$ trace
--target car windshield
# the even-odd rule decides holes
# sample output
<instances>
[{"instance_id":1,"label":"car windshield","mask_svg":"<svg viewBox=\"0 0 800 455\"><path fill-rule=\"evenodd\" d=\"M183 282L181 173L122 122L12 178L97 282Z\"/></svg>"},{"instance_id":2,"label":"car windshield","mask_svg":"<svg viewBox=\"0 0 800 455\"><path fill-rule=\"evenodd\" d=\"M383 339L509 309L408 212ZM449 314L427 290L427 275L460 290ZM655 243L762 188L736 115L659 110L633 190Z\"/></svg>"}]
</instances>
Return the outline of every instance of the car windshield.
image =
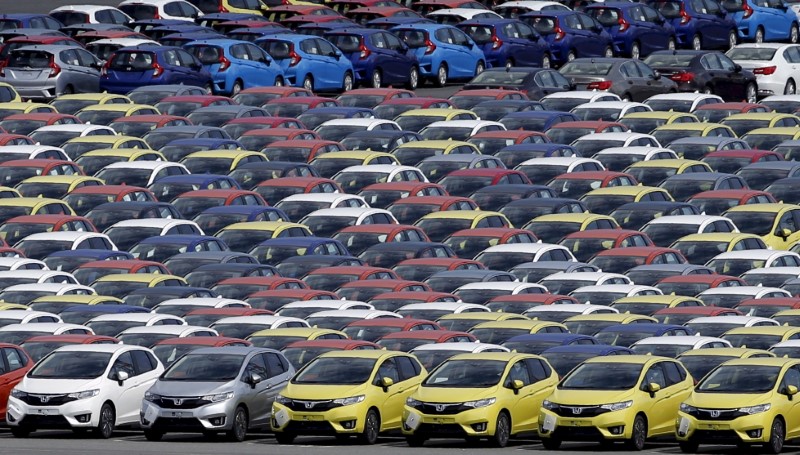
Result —
<instances>
[{"instance_id":1,"label":"car windshield","mask_svg":"<svg viewBox=\"0 0 800 455\"><path fill-rule=\"evenodd\" d=\"M580 120L591 121L614 121L618 119L622 111L620 108L605 108L587 107L585 108L577 108L572 111Z\"/></svg>"},{"instance_id":2,"label":"car windshield","mask_svg":"<svg viewBox=\"0 0 800 455\"><path fill-rule=\"evenodd\" d=\"M569 373L558 386L558 389L575 390L624 390L631 389L637 385L643 365L632 363L618 363L592 362L582 364Z\"/></svg>"},{"instance_id":3,"label":"car windshield","mask_svg":"<svg viewBox=\"0 0 800 455\"><path fill-rule=\"evenodd\" d=\"M349 107L356 107L371 108L379 104L384 101L384 95L368 95L360 94L356 95L346 94L344 95L340 95L337 99L342 106Z\"/></svg>"},{"instance_id":4,"label":"car windshield","mask_svg":"<svg viewBox=\"0 0 800 455\"><path fill-rule=\"evenodd\" d=\"M225 382L235 380L245 359L245 355L223 354L192 354L190 353L180 358L167 369L160 378L161 381L183 381L206 382Z\"/></svg>"},{"instance_id":5,"label":"car windshield","mask_svg":"<svg viewBox=\"0 0 800 455\"><path fill-rule=\"evenodd\" d=\"M767 350L773 345L782 341L783 341L781 335L765 335L743 334L729 334L722 337L731 343L735 347L746 347L752 349L760 349Z\"/></svg>"},{"instance_id":6,"label":"car windshield","mask_svg":"<svg viewBox=\"0 0 800 455\"><path fill-rule=\"evenodd\" d=\"M366 383L372 375L376 361L376 359L348 357L317 357L312 361L292 379L291 383L298 384L354 385Z\"/></svg>"},{"instance_id":7,"label":"car windshield","mask_svg":"<svg viewBox=\"0 0 800 455\"><path fill-rule=\"evenodd\" d=\"M530 329L526 328L505 328L494 327L490 328L474 328L469 332L484 343L501 344L514 337L531 333ZM508 292L499 293L494 290L485 300L477 299L471 299L466 295L462 295L462 291L458 293L462 300L468 302L482 303L491 298L500 295L507 295Z\"/></svg>"},{"instance_id":8,"label":"car windshield","mask_svg":"<svg viewBox=\"0 0 800 455\"><path fill-rule=\"evenodd\" d=\"M143 187L147 187L151 176L152 171L148 169L118 168L106 168L97 173L97 177L105 181L106 185L125 185Z\"/></svg>"},{"instance_id":9,"label":"car windshield","mask_svg":"<svg viewBox=\"0 0 800 455\"><path fill-rule=\"evenodd\" d=\"M634 201L635 195L619 195L615 196L606 194L607 195L590 195L584 196L581 201L586 205L591 213L594 213L607 215L619 207L627 203Z\"/></svg>"},{"instance_id":10,"label":"car windshield","mask_svg":"<svg viewBox=\"0 0 800 455\"><path fill-rule=\"evenodd\" d=\"M501 380L507 364L505 361L487 360L448 360L443 363L425 379L422 385L428 387L479 388L485 388L497 385Z\"/></svg>"},{"instance_id":11,"label":"car windshield","mask_svg":"<svg viewBox=\"0 0 800 455\"><path fill-rule=\"evenodd\" d=\"M772 60L778 48L752 47L741 47L737 46L729 50L726 54L731 60L760 60L767 61ZM729 0L725 0L723 4L728 10L728 3L732 2ZM741 4L741 0L734 0L732 1Z\"/></svg>"},{"instance_id":12,"label":"car windshield","mask_svg":"<svg viewBox=\"0 0 800 455\"><path fill-rule=\"evenodd\" d=\"M96 352L70 351L55 352L46 357L40 362L28 373L28 377L39 379L91 379L96 378L104 374L112 357L112 353Z\"/></svg>"},{"instance_id":13,"label":"car windshield","mask_svg":"<svg viewBox=\"0 0 800 455\"><path fill-rule=\"evenodd\" d=\"M358 132L367 130L367 126L355 125L340 125L336 124L332 125L326 125L322 124L314 131L321 137L327 140L335 141L339 141L351 134ZM246 139L241 137L240 141Z\"/></svg>"},{"instance_id":14,"label":"car windshield","mask_svg":"<svg viewBox=\"0 0 800 455\"><path fill-rule=\"evenodd\" d=\"M782 142L792 140L794 135L780 134L776 134L772 133L768 134L750 134L748 133L741 137L742 140L747 142L752 149L765 150L770 150Z\"/></svg>"},{"instance_id":15,"label":"car windshield","mask_svg":"<svg viewBox=\"0 0 800 455\"><path fill-rule=\"evenodd\" d=\"M606 75L610 72L614 65L613 63L598 62L592 61L573 61L564 65L559 71L565 76L601 76Z\"/></svg>"},{"instance_id":16,"label":"car windshield","mask_svg":"<svg viewBox=\"0 0 800 455\"><path fill-rule=\"evenodd\" d=\"M446 120L446 116L420 115L405 115L397 118L396 123L405 131L419 131L426 127L432 123Z\"/></svg>"},{"instance_id":17,"label":"car windshield","mask_svg":"<svg viewBox=\"0 0 800 455\"><path fill-rule=\"evenodd\" d=\"M594 353L575 353L571 352L567 353L555 352L545 352L540 355L544 357L561 378L578 365L587 360L596 356Z\"/></svg>"},{"instance_id":18,"label":"car windshield","mask_svg":"<svg viewBox=\"0 0 800 455\"><path fill-rule=\"evenodd\" d=\"M541 161L535 164L517 166L517 169L525 173L532 182L536 184L546 184L555 177L568 172L568 165L552 165L554 164L545 165ZM606 142L604 141L585 141L587 142L591 142L591 145L596 145L601 142ZM584 142L584 147L589 148L585 143ZM613 147L617 145L609 145L609 147Z\"/></svg>"},{"instance_id":19,"label":"car windshield","mask_svg":"<svg viewBox=\"0 0 800 455\"><path fill-rule=\"evenodd\" d=\"M739 230L741 232L764 236L770 233L777 213L769 212L746 211L740 212L730 211L725 216L730 219Z\"/></svg>"},{"instance_id":20,"label":"car windshield","mask_svg":"<svg viewBox=\"0 0 800 455\"><path fill-rule=\"evenodd\" d=\"M535 233L537 237L546 243L556 243L564 237L570 234L581 230L581 223L577 222L558 222L538 221L534 220L526 225L524 228Z\"/></svg>"},{"instance_id":21,"label":"car windshield","mask_svg":"<svg viewBox=\"0 0 800 455\"><path fill-rule=\"evenodd\" d=\"M774 388L780 373L781 368L761 365L721 365L705 377L697 386L695 391L701 393L740 393L745 394L764 393Z\"/></svg>"},{"instance_id":22,"label":"car windshield","mask_svg":"<svg viewBox=\"0 0 800 455\"><path fill-rule=\"evenodd\" d=\"M549 121L549 119L545 117L536 118L526 117L505 117L500 119L500 122L505 126L507 130L519 130L543 132Z\"/></svg>"},{"instance_id":23,"label":"car windshield","mask_svg":"<svg viewBox=\"0 0 800 455\"><path fill-rule=\"evenodd\" d=\"M750 272L742 277L748 284L752 286L775 287L781 287L782 284L788 280L793 279L798 277L797 273L764 273ZM791 309L787 307L786 309Z\"/></svg>"},{"instance_id":24,"label":"car windshield","mask_svg":"<svg viewBox=\"0 0 800 455\"><path fill-rule=\"evenodd\" d=\"M649 134L653 130L658 127L666 124L667 120L656 118L623 118L618 121L625 125L634 132L645 134Z\"/></svg>"},{"instance_id":25,"label":"car windshield","mask_svg":"<svg viewBox=\"0 0 800 455\"><path fill-rule=\"evenodd\" d=\"M472 134L473 128L469 127L443 127L427 127L420 133L424 140L443 140L466 141Z\"/></svg>"},{"instance_id":26,"label":"car windshield","mask_svg":"<svg viewBox=\"0 0 800 455\"><path fill-rule=\"evenodd\" d=\"M691 110L693 105L693 101L688 101L674 100L668 99L670 100L649 100L646 104L654 111L669 111L689 113ZM701 132L699 130L690 132L683 130L679 130L678 132L684 132L692 134L680 135L676 136L679 138L682 137L699 136ZM666 144L670 142L659 139L659 143Z\"/></svg>"},{"instance_id":27,"label":"car windshield","mask_svg":"<svg viewBox=\"0 0 800 455\"><path fill-rule=\"evenodd\" d=\"M286 358L295 369L299 369L312 360L325 353L337 350L336 348L308 347L288 347L282 351L282 352Z\"/></svg>"},{"instance_id":28,"label":"car windshield","mask_svg":"<svg viewBox=\"0 0 800 455\"><path fill-rule=\"evenodd\" d=\"M643 344L639 345L635 345L631 347L635 354L640 355L650 355L675 358L682 353L692 349L692 346L688 344L665 344L661 345L655 344Z\"/></svg>"},{"instance_id":29,"label":"car windshield","mask_svg":"<svg viewBox=\"0 0 800 455\"><path fill-rule=\"evenodd\" d=\"M117 134L138 137L142 137L149 132L157 127L157 122L147 122L137 121L135 122L129 121L127 122L112 122L109 126L115 130Z\"/></svg>"},{"instance_id":30,"label":"car windshield","mask_svg":"<svg viewBox=\"0 0 800 455\"><path fill-rule=\"evenodd\" d=\"M470 81L470 85L480 85L482 84L495 86L496 85L507 86L522 85L525 79L532 74L527 71L516 71L512 68L511 70L491 71L486 71L478 75Z\"/></svg>"},{"instance_id":31,"label":"car windshield","mask_svg":"<svg viewBox=\"0 0 800 455\"><path fill-rule=\"evenodd\" d=\"M699 380L703 378L712 370L719 365L729 360L733 360L739 358L732 356L710 355L692 355L688 356L680 356L678 359L689 372L692 377Z\"/></svg>"}]
</instances>

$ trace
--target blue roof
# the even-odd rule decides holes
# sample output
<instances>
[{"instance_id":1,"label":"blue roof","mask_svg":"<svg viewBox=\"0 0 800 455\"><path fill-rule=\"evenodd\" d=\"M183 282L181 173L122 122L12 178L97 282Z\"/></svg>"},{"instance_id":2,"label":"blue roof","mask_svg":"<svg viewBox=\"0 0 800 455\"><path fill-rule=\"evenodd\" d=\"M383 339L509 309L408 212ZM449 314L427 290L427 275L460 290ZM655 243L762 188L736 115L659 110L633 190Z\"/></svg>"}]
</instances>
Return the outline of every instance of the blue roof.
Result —
<instances>
[{"instance_id":1,"label":"blue roof","mask_svg":"<svg viewBox=\"0 0 800 455\"><path fill-rule=\"evenodd\" d=\"M369 35L377 33L382 31L382 30L364 27L357 24L347 24L348 26L336 29L329 32L329 34L341 34L364 35Z\"/></svg>"},{"instance_id":2,"label":"blue roof","mask_svg":"<svg viewBox=\"0 0 800 455\"><path fill-rule=\"evenodd\" d=\"M191 252L179 253L170 257L166 262L182 259L209 260L209 259L223 261L230 260L241 257L250 257L251 259L255 259L250 254L234 251L202 251L198 252ZM172 236L164 236L168 238Z\"/></svg>"},{"instance_id":3,"label":"blue roof","mask_svg":"<svg viewBox=\"0 0 800 455\"><path fill-rule=\"evenodd\" d=\"M264 34L285 33L290 34L295 32L291 30L279 25L269 25L271 26L254 27L238 28L228 33L235 34ZM318 25L316 24L309 24L312 25Z\"/></svg>"},{"instance_id":4,"label":"blue roof","mask_svg":"<svg viewBox=\"0 0 800 455\"><path fill-rule=\"evenodd\" d=\"M705 181L717 181L728 178L737 176L732 174L715 172L692 172L690 173L677 174L667 178L666 181L682 180Z\"/></svg>"},{"instance_id":5,"label":"blue roof","mask_svg":"<svg viewBox=\"0 0 800 455\"><path fill-rule=\"evenodd\" d=\"M296 28L301 34L303 31L314 30L336 30L336 29L352 27L352 25L345 22L327 22L323 23L314 23L304 24Z\"/></svg>"},{"instance_id":6,"label":"blue roof","mask_svg":"<svg viewBox=\"0 0 800 455\"><path fill-rule=\"evenodd\" d=\"M535 334L528 334L515 336L507 340L503 343L516 342L528 342L532 343L541 342L558 342L566 345L567 344L580 340L588 340L592 341L596 344L601 344L594 336L568 333L537 333Z\"/></svg>"},{"instance_id":7,"label":"blue roof","mask_svg":"<svg viewBox=\"0 0 800 455\"><path fill-rule=\"evenodd\" d=\"M218 13L213 13L205 14L196 19L198 21L205 21L209 20L222 21L224 22L229 21L252 20L263 20L264 18L262 15L253 13L241 13L223 12Z\"/></svg>"},{"instance_id":8,"label":"blue roof","mask_svg":"<svg viewBox=\"0 0 800 455\"><path fill-rule=\"evenodd\" d=\"M134 27L140 25L153 25L157 27L163 26L178 25L185 24L188 22L184 20L160 19L143 19L141 20L135 20L128 24Z\"/></svg>"},{"instance_id":9,"label":"blue roof","mask_svg":"<svg viewBox=\"0 0 800 455\"><path fill-rule=\"evenodd\" d=\"M45 258L45 260L49 258L63 257L74 258L85 258L93 260L105 260L110 258L119 259L134 259L133 255L124 251L119 251L99 249L79 249L75 250L63 250L52 253Z\"/></svg>"},{"instance_id":10,"label":"blue roof","mask_svg":"<svg viewBox=\"0 0 800 455\"><path fill-rule=\"evenodd\" d=\"M108 314L140 313L151 313L150 309L142 307L129 305L100 304L96 305L78 305L70 306L61 311L62 313L73 312Z\"/></svg>"},{"instance_id":11,"label":"blue roof","mask_svg":"<svg viewBox=\"0 0 800 455\"><path fill-rule=\"evenodd\" d=\"M670 324L648 323L646 324L617 324L609 326L603 329L599 333L615 332L619 333L634 332L643 333L641 332L652 334L652 336L661 336L665 333L671 330L680 329L687 330L691 333L694 331L686 326Z\"/></svg>"},{"instance_id":12,"label":"blue roof","mask_svg":"<svg viewBox=\"0 0 800 455\"><path fill-rule=\"evenodd\" d=\"M524 14L519 16L520 19L529 17L544 16L559 17L563 17L575 14L575 11L565 10L549 10L545 11L535 11Z\"/></svg>"},{"instance_id":13,"label":"blue roof","mask_svg":"<svg viewBox=\"0 0 800 455\"><path fill-rule=\"evenodd\" d=\"M210 37L223 37L225 36L214 31L194 31L192 32L188 32L172 33L164 36L158 39L159 42L163 41L176 40L183 40L189 42L193 42L200 39L207 39Z\"/></svg>"},{"instance_id":14,"label":"blue roof","mask_svg":"<svg viewBox=\"0 0 800 455\"><path fill-rule=\"evenodd\" d=\"M598 344L594 345L574 345L558 346L547 349L542 354L554 353L571 354L594 354L598 356L604 356L613 353L622 353L631 355L636 354L630 349L625 347Z\"/></svg>"},{"instance_id":15,"label":"blue roof","mask_svg":"<svg viewBox=\"0 0 800 455\"><path fill-rule=\"evenodd\" d=\"M605 2L601 4L590 4L585 8L598 7L596 6L603 7L607 7L625 9L630 8L637 5L638 2Z\"/></svg>"},{"instance_id":16,"label":"blue roof","mask_svg":"<svg viewBox=\"0 0 800 455\"><path fill-rule=\"evenodd\" d=\"M156 236L148 237L140 241L137 245L150 244L184 244L189 245L203 241L214 240L220 240L216 238L217 237L195 234L182 234L178 235L174 235Z\"/></svg>"}]
</instances>

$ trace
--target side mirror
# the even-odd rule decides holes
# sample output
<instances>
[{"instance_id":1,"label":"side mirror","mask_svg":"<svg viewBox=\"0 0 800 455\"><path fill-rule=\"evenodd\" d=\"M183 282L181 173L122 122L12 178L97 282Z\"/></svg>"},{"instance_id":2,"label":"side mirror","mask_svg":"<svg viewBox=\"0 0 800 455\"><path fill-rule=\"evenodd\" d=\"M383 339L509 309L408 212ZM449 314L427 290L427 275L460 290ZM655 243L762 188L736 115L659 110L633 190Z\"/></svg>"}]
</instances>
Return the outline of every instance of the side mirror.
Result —
<instances>
[{"instance_id":1,"label":"side mirror","mask_svg":"<svg viewBox=\"0 0 800 455\"><path fill-rule=\"evenodd\" d=\"M785 228L783 228L778 231L777 235L785 239L789 237L792 233L789 229Z\"/></svg>"},{"instance_id":2,"label":"side mirror","mask_svg":"<svg viewBox=\"0 0 800 455\"><path fill-rule=\"evenodd\" d=\"M388 391L388 388L394 384L394 383L392 379L388 377L382 377L379 382L384 391Z\"/></svg>"},{"instance_id":3,"label":"side mirror","mask_svg":"<svg viewBox=\"0 0 800 455\"><path fill-rule=\"evenodd\" d=\"M653 79L656 80L660 80L662 76L660 72L656 70L654 70Z\"/></svg>"},{"instance_id":4,"label":"side mirror","mask_svg":"<svg viewBox=\"0 0 800 455\"><path fill-rule=\"evenodd\" d=\"M510 385L510 388L515 392L513 393L518 394L520 389L523 388L524 384L523 381L519 380L513 380Z\"/></svg>"},{"instance_id":5,"label":"side mirror","mask_svg":"<svg viewBox=\"0 0 800 455\"><path fill-rule=\"evenodd\" d=\"M792 397L798 393L798 389L797 386L792 385L788 385L785 390L784 392L791 401Z\"/></svg>"},{"instance_id":6,"label":"side mirror","mask_svg":"<svg viewBox=\"0 0 800 455\"><path fill-rule=\"evenodd\" d=\"M127 372L123 371L119 371L115 374L115 378L120 384L120 385L129 378L129 374Z\"/></svg>"},{"instance_id":7,"label":"side mirror","mask_svg":"<svg viewBox=\"0 0 800 455\"><path fill-rule=\"evenodd\" d=\"M263 379L259 374L251 372L252 373L249 373L246 379L246 382L252 386L253 388L258 384L263 381Z\"/></svg>"},{"instance_id":8,"label":"side mirror","mask_svg":"<svg viewBox=\"0 0 800 455\"><path fill-rule=\"evenodd\" d=\"M650 394L652 396L661 389L660 385L656 383L648 383L646 387L646 389Z\"/></svg>"},{"instance_id":9,"label":"side mirror","mask_svg":"<svg viewBox=\"0 0 800 455\"><path fill-rule=\"evenodd\" d=\"M734 67L734 71L738 73L742 71L742 69L741 65L737 64L735 64Z\"/></svg>"}]
</instances>

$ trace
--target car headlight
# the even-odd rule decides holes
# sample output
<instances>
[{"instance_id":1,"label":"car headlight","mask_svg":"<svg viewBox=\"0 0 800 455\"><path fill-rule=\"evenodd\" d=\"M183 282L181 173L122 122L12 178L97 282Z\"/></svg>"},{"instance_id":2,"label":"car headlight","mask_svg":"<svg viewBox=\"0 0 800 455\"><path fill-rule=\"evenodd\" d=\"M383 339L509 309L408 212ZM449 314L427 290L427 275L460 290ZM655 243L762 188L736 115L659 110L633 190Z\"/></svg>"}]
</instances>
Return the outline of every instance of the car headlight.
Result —
<instances>
[{"instance_id":1,"label":"car headlight","mask_svg":"<svg viewBox=\"0 0 800 455\"><path fill-rule=\"evenodd\" d=\"M200 398L205 401L213 402L212 403L225 401L234 397L234 391L229 391L215 394L206 395Z\"/></svg>"},{"instance_id":2,"label":"car headlight","mask_svg":"<svg viewBox=\"0 0 800 455\"><path fill-rule=\"evenodd\" d=\"M274 401L277 403L282 404L288 404L292 402L292 399L288 398L285 397L281 395L277 395Z\"/></svg>"},{"instance_id":3,"label":"car headlight","mask_svg":"<svg viewBox=\"0 0 800 455\"><path fill-rule=\"evenodd\" d=\"M410 407L416 407L421 405L423 403L422 402L412 397L408 397L406 401L406 405Z\"/></svg>"},{"instance_id":4,"label":"car headlight","mask_svg":"<svg viewBox=\"0 0 800 455\"><path fill-rule=\"evenodd\" d=\"M11 396L17 398L23 398L27 396L29 394L28 393L21 390L14 388L11 392Z\"/></svg>"},{"instance_id":5,"label":"car headlight","mask_svg":"<svg viewBox=\"0 0 800 455\"><path fill-rule=\"evenodd\" d=\"M356 404L361 402L365 400L365 395L354 396L350 397L337 399L333 400L333 403L343 406L351 405Z\"/></svg>"},{"instance_id":6,"label":"car headlight","mask_svg":"<svg viewBox=\"0 0 800 455\"><path fill-rule=\"evenodd\" d=\"M94 397L100 394L100 389L93 389L79 392L71 393L67 395L69 398L80 399L84 399Z\"/></svg>"},{"instance_id":7,"label":"car headlight","mask_svg":"<svg viewBox=\"0 0 800 455\"><path fill-rule=\"evenodd\" d=\"M557 409L559 405L556 403L552 402L548 400L544 400L542 404L542 408L550 410Z\"/></svg>"},{"instance_id":8,"label":"car headlight","mask_svg":"<svg viewBox=\"0 0 800 455\"><path fill-rule=\"evenodd\" d=\"M765 412L771 408L771 404L767 403L763 404L754 406L746 407L739 408L738 411L747 414L751 414L749 415Z\"/></svg>"},{"instance_id":9,"label":"car headlight","mask_svg":"<svg viewBox=\"0 0 800 455\"><path fill-rule=\"evenodd\" d=\"M144 393L144 399L145 401L154 402L161 399L162 398L160 395L152 393L148 391Z\"/></svg>"},{"instance_id":10,"label":"car headlight","mask_svg":"<svg viewBox=\"0 0 800 455\"><path fill-rule=\"evenodd\" d=\"M470 401L461 404L466 407L476 408L480 408L490 406L496 402L496 398L492 397L493 398L486 398L478 400Z\"/></svg>"},{"instance_id":11,"label":"car headlight","mask_svg":"<svg viewBox=\"0 0 800 455\"><path fill-rule=\"evenodd\" d=\"M632 406L633 400L628 400L628 401L613 403L600 405L599 408L611 411L617 411L621 410L626 409Z\"/></svg>"},{"instance_id":12,"label":"car headlight","mask_svg":"<svg viewBox=\"0 0 800 455\"><path fill-rule=\"evenodd\" d=\"M697 411L697 408L684 402L680 404L679 409L682 412L688 413L692 413Z\"/></svg>"}]
</instances>

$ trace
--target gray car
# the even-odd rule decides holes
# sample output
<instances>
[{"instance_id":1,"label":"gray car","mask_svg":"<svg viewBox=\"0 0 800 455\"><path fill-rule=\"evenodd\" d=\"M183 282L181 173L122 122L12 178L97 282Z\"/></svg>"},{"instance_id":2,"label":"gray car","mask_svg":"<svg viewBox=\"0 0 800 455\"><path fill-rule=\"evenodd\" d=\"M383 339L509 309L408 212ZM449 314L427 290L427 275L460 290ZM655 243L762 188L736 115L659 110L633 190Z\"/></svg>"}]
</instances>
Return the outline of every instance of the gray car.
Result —
<instances>
[{"instance_id":1,"label":"gray car","mask_svg":"<svg viewBox=\"0 0 800 455\"><path fill-rule=\"evenodd\" d=\"M75 93L94 93L99 91L99 84L101 61L85 49L60 45L35 45L22 47L11 52L8 59L8 63L0 72L0 82L10 83L23 98L50 100L61 95Z\"/></svg>"},{"instance_id":2,"label":"gray car","mask_svg":"<svg viewBox=\"0 0 800 455\"><path fill-rule=\"evenodd\" d=\"M141 423L147 440L159 440L166 432L201 432L208 435L225 432L227 438L236 441L243 441L249 428L270 426L272 402L295 372L288 360L278 351L264 348L231 346L196 349L175 361L145 394L141 410Z\"/></svg>"}]
</instances>

